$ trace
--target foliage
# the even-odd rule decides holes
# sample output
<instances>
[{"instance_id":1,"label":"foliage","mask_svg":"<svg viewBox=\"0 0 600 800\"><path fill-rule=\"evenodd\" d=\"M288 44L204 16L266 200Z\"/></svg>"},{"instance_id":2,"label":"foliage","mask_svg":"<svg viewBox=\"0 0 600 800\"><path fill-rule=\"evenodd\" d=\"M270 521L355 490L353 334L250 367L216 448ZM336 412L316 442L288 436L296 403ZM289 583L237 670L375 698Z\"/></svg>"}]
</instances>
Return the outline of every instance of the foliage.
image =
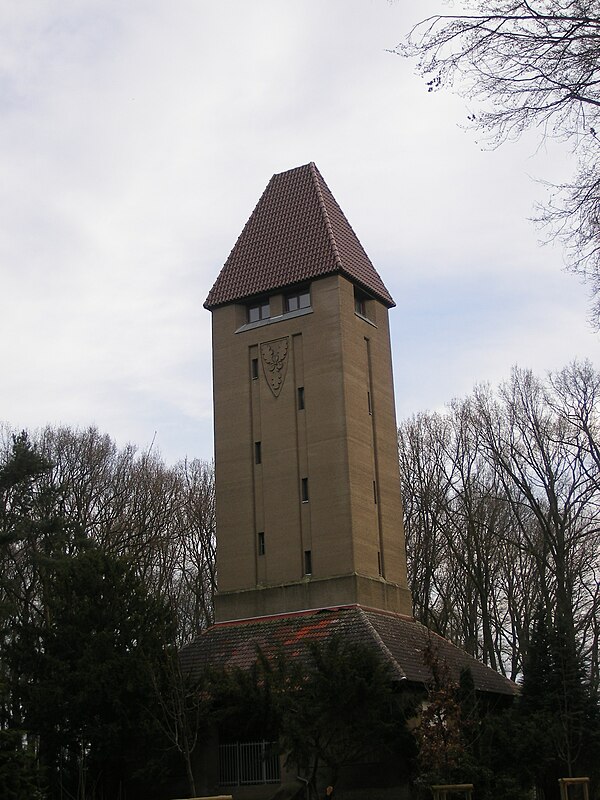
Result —
<instances>
[{"instance_id":1,"label":"foliage","mask_svg":"<svg viewBox=\"0 0 600 800\"><path fill-rule=\"evenodd\" d=\"M544 606L540 605L537 611L524 672L521 700L518 707L521 736L528 741L530 760L525 766L525 772L548 797L556 793L557 778L585 774L593 774L597 767L600 744L600 708L597 695L585 678L580 659L569 638L556 624Z\"/></svg>"},{"instance_id":2,"label":"foliage","mask_svg":"<svg viewBox=\"0 0 600 800\"><path fill-rule=\"evenodd\" d=\"M23 800L27 798L31 800L38 800L41 796L38 790L38 774L34 754L27 746L25 740L25 732L14 729L0 729L0 796L5 800Z\"/></svg>"},{"instance_id":3,"label":"foliage","mask_svg":"<svg viewBox=\"0 0 600 800\"><path fill-rule=\"evenodd\" d=\"M316 780L319 769L326 768L328 783L335 787L342 767L369 759L379 762L391 756L395 762L400 751L408 762L415 752L413 739L406 729L406 719L414 714L414 703L395 690L389 667L373 648L334 636L321 643L309 643L304 658L289 659L280 654L269 659L260 652L252 670L224 672L213 676L213 691L215 716L222 738L278 738L283 751L301 776L307 781L313 797L317 796Z\"/></svg>"},{"instance_id":4,"label":"foliage","mask_svg":"<svg viewBox=\"0 0 600 800\"><path fill-rule=\"evenodd\" d=\"M256 660L249 669L213 670L207 674L207 687L211 697L211 709L212 719L218 728L221 741L249 741L261 739L276 740L281 726L281 704L280 695L287 690L289 665L282 656L269 661L259 650Z\"/></svg>"},{"instance_id":5,"label":"foliage","mask_svg":"<svg viewBox=\"0 0 600 800\"><path fill-rule=\"evenodd\" d=\"M212 472L198 461L169 470L157 459L145 455L136 460L133 448L118 452L112 442L92 429L84 432L48 429L33 442L26 433L13 437L0 462L0 679L0 780L5 782L6 795L40 791L47 797L100 798L145 789L160 775L169 743L163 737L156 717L157 687L166 697L172 679L165 656L166 645L189 635L190 622L201 627L212 612L212 582L214 575L214 517L212 499ZM171 610L179 599L179 618L174 620ZM205 568L204 557L213 562Z\"/></svg>"},{"instance_id":6,"label":"foliage","mask_svg":"<svg viewBox=\"0 0 600 800\"><path fill-rule=\"evenodd\" d=\"M307 777L313 786L319 766L324 764L330 772L329 783L334 786L342 766L368 759L380 761L382 753L388 752L404 734L406 710L393 690L392 677L387 663L370 647L357 643L345 642L336 636L318 645L312 644L309 648L309 661L307 667L293 677L289 690L282 695L282 716L281 739L290 758Z\"/></svg>"},{"instance_id":7,"label":"foliage","mask_svg":"<svg viewBox=\"0 0 600 800\"><path fill-rule=\"evenodd\" d=\"M142 766L150 775L153 757L157 758L155 742L160 740L147 709L154 700L149 667L162 661L164 630L171 622L163 602L148 595L126 562L92 548L52 565L52 574L49 579L48 624L33 630L22 630L18 661L21 678L18 694L24 710L24 723L29 733L37 736L49 787L85 797L84 780L94 786L94 792L108 796L117 794L119 787Z\"/></svg>"},{"instance_id":8,"label":"foliage","mask_svg":"<svg viewBox=\"0 0 600 800\"><path fill-rule=\"evenodd\" d=\"M578 165L572 181L559 186L540 217L566 243L569 268L588 279L595 299L594 316L596 323L600 316L600 257L598 139L600 116L600 4L595 0L475 0L463 3L464 13L432 16L415 26L405 41L395 51L418 59L418 69L426 77L429 92L450 84L479 105L469 120L496 144L521 135L525 130L533 128L541 137L553 137L571 142L577 154Z\"/></svg>"},{"instance_id":9,"label":"foliage","mask_svg":"<svg viewBox=\"0 0 600 800\"><path fill-rule=\"evenodd\" d=\"M458 681L451 675L447 663L441 659L432 641L424 653L424 660L432 675L414 734L419 745L418 759L420 770L416 784L423 796L429 797L431 784L458 783L473 783L477 797L488 800L501 796L507 800L526 800L531 782L521 779L519 772L520 765L529 763L530 753L520 739L521 730L511 707L504 704L497 708L489 700L485 702L476 694L472 675L469 669L462 669Z\"/></svg>"},{"instance_id":10,"label":"foliage","mask_svg":"<svg viewBox=\"0 0 600 800\"><path fill-rule=\"evenodd\" d=\"M520 800L531 797L533 788L537 796L558 800L558 777L581 775L591 776L594 784L598 770L599 732L598 701L584 677L576 653L568 654L565 640L549 624L547 610L540 606L536 611L524 673L521 695L512 707L489 712L479 718L479 734L472 749L474 760L477 795L486 798L502 797Z\"/></svg>"},{"instance_id":11,"label":"foliage","mask_svg":"<svg viewBox=\"0 0 600 800\"><path fill-rule=\"evenodd\" d=\"M33 436L23 433L13 438L8 430L3 448L0 440L0 529L0 541L6 545L0 556L4 574L5 597L16 601L15 613L25 602L24 592L33 602L37 589L28 583L35 575L24 570L31 560L32 551L55 539L59 532L51 530L53 522L72 532L79 530L103 552L128 559L136 573L149 590L167 598L177 616L176 644L182 645L213 621L212 600L216 582L215 559L214 471L211 464L195 460L167 467L156 453L138 453L131 444L120 450L111 439L94 429L46 428ZM30 470L26 480L18 479L24 470ZM27 527L31 535L15 535ZM46 537L39 526L46 527Z\"/></svg>"},{"instance_id":12,"label":"foliage","mask_svg":"<svg viewBox=\"0 0 600 800\"><path fill-rule=\"evenodd\" d=\"M515 680L523 678L523 696L516 709L487 715L477 725L476 746L468 747L478 765L490 771L506 796L518 797L533 784L555 792L559 776L593 770L600 751L598 711L600 604L600 374L588 363L573 363L542 381L526 370L515 369L510 379L496 389L478 386L468 398L454 401L445 414L422 414L400 425L399 438L410 586L415 602L415 614L435 630ZM482 792L490 781L481 773ZM465 730L463 716L455 727Z\"/></svg>"},{"instance_id":13,"label":"foliage","mask_svg":"<svg viewBox=\"0 0 600 800\"><path fill-rule=\"evenodd\" d=\"M432 679L427 687L427 696L419 716L419 725L414 729L419 746L420 781L424 784L467 782L463 769L467 753L462 721L461 707L458 697L458 687L451 677L447 662L440 660L435 647L430 643L424 653L424 660L432 675Z\"/></svg>"},{"instance_id":14,"label":"foliage","mask_svg":"<svg viewBox=\"0 0 600 800\"><path fill-rule=\"evenodd\" d=\"M479 772L478 795L486 800L501 797L505 800L529 800L532 795L531 788L533 784L528 769L533 761L530 746L530 739L515 708L490 709L481 720L480 737L477 746L477 765L482 768Z\"/></svg>"}]
</instances>

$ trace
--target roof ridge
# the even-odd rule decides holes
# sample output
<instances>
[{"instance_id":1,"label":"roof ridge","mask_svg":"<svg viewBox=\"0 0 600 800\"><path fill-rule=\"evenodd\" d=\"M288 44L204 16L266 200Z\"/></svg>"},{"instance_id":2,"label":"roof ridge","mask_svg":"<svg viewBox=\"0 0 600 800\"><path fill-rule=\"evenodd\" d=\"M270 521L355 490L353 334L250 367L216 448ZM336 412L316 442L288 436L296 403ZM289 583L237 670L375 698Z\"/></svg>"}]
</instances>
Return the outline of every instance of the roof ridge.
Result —
<instances>
[{"instance_id":1,"label":"roof ridge","mask_svg":"<svg viewBox=\"0 0 600 800\"><path fill-rule=\"evenodd\" d=\"M315 163L311 161L308 165L313 179L317 194L320 209L321 209L325 224L333 251L335 264L337 269L341 269L342 265L341 258L329 216L323 196L319 179L324 181Z\"/></svg>"},{"instance_id":2,"label":"roof ridge","mask_svg":"<svg viewBox=\"0 0 600 800\"><path fill-rule=\"evenodd\" d=\"M387 646L383 641L380 635L372 624L364 610L359 604L357 609L361 617L368 627L375 642L379 648L390 662L394 664L397 670L400 674L402 680L407 680L407 675Z\"/></svg>"}]
</instances>

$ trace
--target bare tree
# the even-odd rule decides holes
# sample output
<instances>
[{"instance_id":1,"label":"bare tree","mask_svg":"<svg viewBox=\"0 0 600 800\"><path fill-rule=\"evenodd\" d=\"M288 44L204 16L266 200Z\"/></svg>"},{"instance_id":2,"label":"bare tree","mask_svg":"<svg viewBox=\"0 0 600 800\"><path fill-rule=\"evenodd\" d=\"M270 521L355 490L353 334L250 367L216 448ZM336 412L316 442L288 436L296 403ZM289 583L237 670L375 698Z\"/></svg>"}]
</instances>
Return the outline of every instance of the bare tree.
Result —
<instances>
[{"instance_id":1,"label":"bare tree","mask_svg":"<svg viewBox=\"0 0 600 800\"><path fill-rule=\"evenodd\" d=\"M194 752L202 733L206 731L209 708L208 694L202 685L202 678L194 679L183 670L179 654L175 648L167 644L164 675L152 675L157 705L153 712L154 716L171 745L181 756L184 762L190 798L197 797L194 769Z\"/></svg>"},{"instance_id":2,"label":"bare tree","mask_svg":"<svg viewBox=\"0 0 600 800\"><path fill-rule=\"evenodd\" d=\"M477 409L484 450L493 463L497 465L526 546L537 559L545 606L554 608L558 623L570 635L575 635L575 589L581 578L581 554L586 551L596 552L598 540L598 513L595 502L596 492L595 480L590 480L590 465L582 456L582 443L564 419L557 418L548 404L542 384L528 371L514 369L511 380L500 389L500 403L492 403L487 392L477 391ZM523 507L533 512L540 536L535 539L530 538L530 529L521 523Z\"/></svg>"},{"instance_id":3,"label":"bare tree","mask_svg":"<svg viewBox=\"0 0 600 800\"><path fill-rule=\"evenodd\" d=\"M593 685L598 686L600 615L598 580L600 573L600 464L597 457L600 440L600 375L588 364L573 363L544 382L525 370L514 370L511 379L496 390L479 386L470 397L452 403L445 414L422 414L401 424L399 431L399 448L405 509L409 588L413 592L415 616L432 628L515 680L521 674L537 606L552 609L552 622L569 640L584 662Z\"/></svg>"},{"instance_id":4,"label":"bare tree","mask_svg":"<svg viewBox=\"0 0 600 800\"><path fill-rule=\"evenodd\" d=\"M196 460L180 462L177 469L180 497L177 507L177 527L180 532L173 586L178 616L180 644L188 640L214 622L213 598L216 591L216 528L214 467L212 463Z\"/></svg>"},{"instance_id":5,"label":"bare tree","mask_svg":"<svg viewBox=\"0 0 600 800\"><path fill-rule=\"evenodd\" d=\"M408 583L412 594L415 616L426 625L442 635L448 635L448 617L453 605L445 584L450 574L447 568L445 528L446 524L448 480L444 466L444 453L449 432L448 422L440 415L423 413L409 419L399 426L398 436L400 467L404 505L404 516L407 552Z\"/></svg>"},{"instance_id":6,"label":"bare tree","mask_svg":"<svg viewBox=\"0 0 600 800\"><path fill-rule=\"evenodd\" d=\"M561 370L550 375L550 390L547 395L548 402L556 414L570 426L577 437L583 437L582 445L596 467L591 475L597 482L600 478L600 376L589 361L580 362L574 361ZM600 490L600 485L595 486Z\"/></svg>"},{"instance_id":7,"label":"bare tree","mask_svg":"<svg viewBox=\"0 0 600 800\"><path fill-rule=\"evenodd\" d=\"M600 103L600 1L592 0L474 0L470 3L464 1L462 14L434 15L417 24L394 52L417 59L418 69L427 80L429 91L449 85L476 103L477 109L468 119L494 145L517 138L527 129L534 129L542 138L551 137L570 142L577 154L577 166L572 181L556 187L553 196L537 218L566 244L567 267L588 279L594 301L593 313L596 324L600 324L600 173L598 168Z\"/></svg>"},{"instance_id":8,"label":"bare tree","mask_svg":"<svg viewBox=\"0 0 600 800\"><path fill-rule=\"evenodd\" d=\"M445 531L454 563L459 568L454 572L462 577L456 588L458 636L466 650L496 669L503 667L498 659L493 630L492 614L496 611L494 601L496 576L500 573L498 542L506 539L505 527L511 524L494 470L482 458L477 428L474 421L469 400L461 402L456 401L451 405L450 414L452 434L447 455L448 478L451 490L448 524Z\"/></svg>"},{"instance_id":9,"label":"bare tree","mask_svg":"<svg viewBox=\"0 0 600 800\"><path fill-rule=\"evenodd\" d=\"M549 377L548 402L558 417L565 421L573 432L573 446L581 448L581 456L585 463L589 478L596 490L590 501L590 510L597 507L600 500L600 374L596 372L589 361L580 362L575 361ZM600 685L599 662L600 612L600 567L594 553L589 550L581 552L579 570L585 578L578 588L577 604L583 610L580 621L581 639L584 644L583 657L590 669L590 675L593 685L597 690Z\"/></svg>"}]
</instances>

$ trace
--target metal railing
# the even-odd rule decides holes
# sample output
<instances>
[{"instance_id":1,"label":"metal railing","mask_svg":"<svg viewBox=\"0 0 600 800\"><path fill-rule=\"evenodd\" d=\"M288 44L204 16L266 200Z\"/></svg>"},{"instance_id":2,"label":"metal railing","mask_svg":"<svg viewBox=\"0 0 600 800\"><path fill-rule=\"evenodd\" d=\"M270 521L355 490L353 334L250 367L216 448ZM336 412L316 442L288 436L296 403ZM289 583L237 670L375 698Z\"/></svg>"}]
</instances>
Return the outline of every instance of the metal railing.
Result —
<instances>
[{"instance_id":1,"label":"metal railing","mask_svg":"<svg viewBox=\"0 0 600 800\"><path fill-rule=\"evenodd\" d=\"M280 783L280 766L277 742L261 741L257 742L240 742L219 745L219 785L224 786L230 786L275 783Z\"/></svg>"}]
</instances>

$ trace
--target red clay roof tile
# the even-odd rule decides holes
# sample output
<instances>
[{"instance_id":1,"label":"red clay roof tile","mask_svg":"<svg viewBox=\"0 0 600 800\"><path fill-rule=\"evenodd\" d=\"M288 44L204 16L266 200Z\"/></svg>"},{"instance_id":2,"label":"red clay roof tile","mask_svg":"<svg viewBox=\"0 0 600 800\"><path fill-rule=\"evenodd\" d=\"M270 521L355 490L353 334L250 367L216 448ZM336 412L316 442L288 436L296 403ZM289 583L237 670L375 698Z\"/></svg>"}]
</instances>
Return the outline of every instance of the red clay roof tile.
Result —
<instances>
[{"instance_id":1,"label":"red clay roof tile","mask_svg":"<svg viewBox=\"0 0 600 800\"><path fill-rule=\"evenodd\" d=\"M311 163L273 176L238 239L203 305L208 309L338 272L345 276L389 307L395 304L345 216L330 191L315 165Z\"/></svg>"}]
</instances>

